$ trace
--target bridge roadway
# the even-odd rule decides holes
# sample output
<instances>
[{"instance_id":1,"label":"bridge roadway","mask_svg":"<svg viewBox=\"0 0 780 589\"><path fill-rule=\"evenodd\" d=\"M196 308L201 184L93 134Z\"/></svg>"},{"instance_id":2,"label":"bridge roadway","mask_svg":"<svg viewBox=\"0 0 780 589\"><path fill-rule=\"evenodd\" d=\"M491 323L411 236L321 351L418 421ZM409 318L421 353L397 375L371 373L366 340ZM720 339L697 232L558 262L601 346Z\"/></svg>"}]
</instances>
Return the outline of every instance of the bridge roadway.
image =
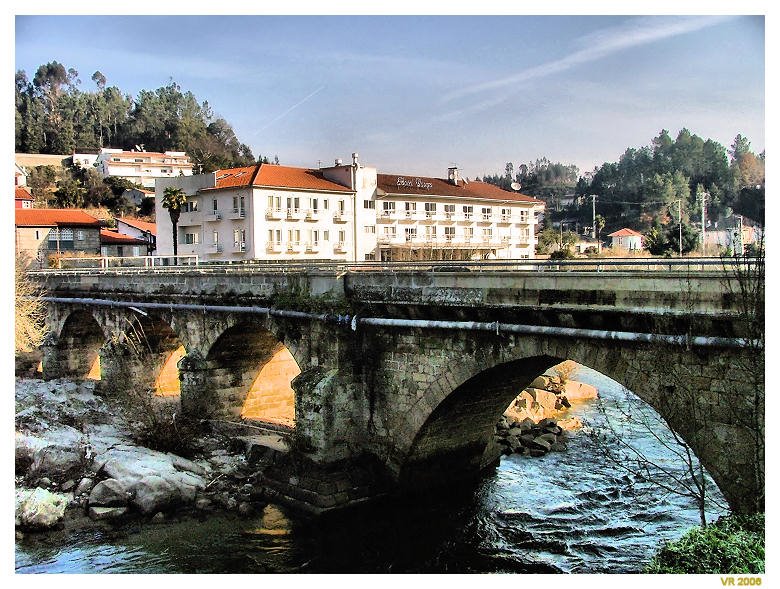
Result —
<instances>
[{"instance_id":1,"label":"bridge roadway","mask_svg":"<svg viewBox=\"0 0 780 589\"><path fill-rule=\"evenodd\" d=\"M651 404L692 447L735 509L748 512L763 504L763 442L763 383L755 372L756 342L748 341L737 308L737 288L728 271L708 269L582 271L493 270L471 271L451 266L432 271L428 268L265 268L240 266L46 271L33 274L47 290L51 335L44 349L45 376L84 376L96 357L100 357L101 385L108 392L160 369L179 344L187 351L178 365L183 411L192 415L240 422L240 409L255 378L281 346L289 351L302 373L292 381L295 422L291 461L277 459L275 480L280 497L315 511L341 507L399 487L417 487L476 472L496 459L490 443L495 422L517 393L538 374L568 358L611 376ZM135 359L117 343L124 325L140 324L155 358Z\"/></svg>"}]
</instances>

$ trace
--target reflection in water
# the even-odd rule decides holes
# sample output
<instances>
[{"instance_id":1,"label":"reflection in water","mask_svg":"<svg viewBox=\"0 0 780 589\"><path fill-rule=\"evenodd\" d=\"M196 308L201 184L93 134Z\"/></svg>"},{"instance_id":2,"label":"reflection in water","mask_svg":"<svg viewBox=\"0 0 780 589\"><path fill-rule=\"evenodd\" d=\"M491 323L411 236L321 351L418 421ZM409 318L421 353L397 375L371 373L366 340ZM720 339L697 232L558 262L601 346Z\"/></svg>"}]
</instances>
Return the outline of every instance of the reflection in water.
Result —
<instances>
[{"instance_id":1,"label":"reflection in water","mask_svg":"<svg viewBox=\"0 0 780 589\"><path fill-rule=\"evenodd\" d=\"M661 541L679 537L688 528L698 524L697 506L685 498L663 493L651 483L631 477L600 455L587 433L572 433L566 451L532 459L515 455L504 458L496 469L472 484L442 488L400 501L373 504L360 510L313 520L296 517L281 507L270 505L251 518L225 515L160 524L137 524L114 534L81 532L52 538L46 543L17 542L17 572L148 572L222 573L299 572L500 572L523 573L572 572L640 572ZM584 367L575 378L596 385L606 400L622 397L621 386ZM663 450L649 433L628 422L624 434L646 452L664 460ZM593 404L577 405L577 415L596 429L605 417Z\"/></svg>"}]
</instances>

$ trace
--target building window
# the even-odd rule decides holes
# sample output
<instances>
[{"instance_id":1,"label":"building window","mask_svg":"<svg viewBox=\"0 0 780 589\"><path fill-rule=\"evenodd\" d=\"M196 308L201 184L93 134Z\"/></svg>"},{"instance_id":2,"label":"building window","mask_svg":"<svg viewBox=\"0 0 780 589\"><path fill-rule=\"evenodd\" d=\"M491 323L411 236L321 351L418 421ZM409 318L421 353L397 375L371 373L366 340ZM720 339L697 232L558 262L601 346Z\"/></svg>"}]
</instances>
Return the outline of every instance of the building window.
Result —
<instances>
[{"instance_id":1,"label":"building window","mask_svg":"<svg viewBox=\"0 0 780 589\"><path fill-rule=\"evenodd\" d=\"M191 200L193 201L187 201L184 208L185 212L197 212L198 210L198 204L196 200Z\"/></svg>"},{"instance_id":2,"label":"building window","mask_svg":"<svg viewBox=\"0 0 780 589\"><path fill-rule=\"evenodd\" d=\"M395 237L396 235L396 227L394 226L385 226L384 228L384 232L385 236L391 237Z\"/></svg>"},{"instance_id":3,"label":"building window","mask_svg":"<svg viewBox=\"0 0 780 589\"><path fill-rule=\"evenodd\" d=\"M528 211L526 210L523 210L519 211L519 218L521 222L527 222L528 220Z\"/></svg>"},{"instance_id":4,"label":"building window","mask_svg":"<svg viewBox=\"0 0 780 589\"><path fill-rule=\"evenodd\" d=\"M492 228L483 228L482 231L482 237L483 241L485 241L489 242L492 238Z\"/></svg>"},{"instance_id":5,"label":"building window","mask_svg":"<svg viewBox=\"0 0 780 589\"><path fill-rule=\"evenodd\" d=\"M344 200L340 200L339 202L338 200L338 210L339 214L343 214L345 211L345 202Z\"/></svg>"},{"instance_id":6,"label":"building window","mask_svg":"<svg viewBox=\"0 0 780 589\"><path fill-rule=\"evenodd\" d=\"M408 212L415 212L416 210L416 202L406 202L405 205L405 210Z\"/></svg>"},{"instance_id":7,"label":"building window","mask_svg":"<svg viewBox=\"0 0 780 589\"><path fill-rule=\"evenodd\" d=\"M140 246L132 246L132 256L140 256Z\"/></svg>"},{"instance_id":8,"label":"building window","mask_svg":"<svg viewBox=\"0 0 780 589\"><path fill-rule=\"evenodd\" d=\"M375 234L376 232L376 226L374 225L368 225L364 226L364 233L369 234Z\"/></svg>"},{"instance_id":9,"label":"building window","mask_svg":"<svg viewBox=\"0 0 780 589\"><path fill-rule=\"evenodd\" d=\"M78 230L76 233L76 239L79 241L84 241L85 237L84 231L82 230Z\"/></svg>"},{"instance_id":10,"label":"building window","mask_svg":"<svg viewBox=\"0 0 780 589\"><path fill-rule=\"evenodd\" d=\"M466 240L469 240L473 238L473 227L465 227L464 230L464 236Z\"/></svg>"},{"instance_id":11,"label":"building window","mask_svg":"<svg viewBox=\"0 0 780 589\"><path fill-rule=\"evenodd\" d=\"M492 216L492 208L490 207L483 207L482 210L482 219L485 220L490 220Z\"/></svg>"},{"instance_id":12,"label":"building window","mask_svg":"<svg viewBox=\"0 0 780 589\"><path fill-rule=\"evenodd\" d=\"M346 239L346 231L342 230L340 230L338 234L338 241L341 243L345 243Z\"/></svg>"},{"instance_id":13,"label":"building window","mask_svg":"<svg viewBox=\"0 0 780 589\"><path fill-rule=\"evenodd\" d=\"M287 197L286 202L288 210L292 212L298 212L300 205L300 197Z\"/></svg>"},{"instance_id":14,"label":"building window","mask_svg":"<svg viewBox=\"0 0 780 589\"><path fill-rule=\"evenodd\" d=\"M198 231L193 233L185 233L184 244L189 245L194 245L200 243L199 239L199 235Z\"/></svg>"},{"instance_id":15,"label":"building window","mask_svg":"<svg viewBox=\"0 0 780 589\"><path fill-rule=\"evenodd\" d=\"M219 235L218 231L213 231L212 234L212 243L215 244L215 245L219 243Z\"/></svg>"},{"instance_id":16,"label":"building window","mask_svg":"<svg viewBox=\"0 0 780 589\"><path fill-rule=\"evenodd\" d=\"M38 240L40 239L40 232L39 230L35 230L35 239Z\"/></svg>"},{"instance_id":17,"label":"building window","mask_svg":"<svg viewBox=\"0 0 780 589\"><path fill-rule=\"evenodd\" d=\"M324 230L323 233L323 241L328 242L330 241L329 234L329 230Z\"/></svg>"},{"instance_id":18,"label":"building window","mask_svg":"<svg viewBox=\"0 0 780 589\"><path fill-rule=\"evenodd\" d=\"M213 199L212 202L212 209L215 214L218 210L218 201L217 199Z\"/></svg>"},{"instance_id":19,"label":"building window","mask_svg":"<svg viewBox=\"0 0 780 589\"><path fill-rule=\"evenodd\" d=\"M310 209L311 209L313 213L317 213L319 209L319 202L317 198L310 198Z\"/></svg>"},{"instance_id":20,"label":"building window","mask_svg":"<svg viewBox=\"0 0 780 589\"><path fill-rule=\"evenodd\" d=\"M407 242L417 238L417 228L415 227L408 227L406 228L405 229L405 238Z\"/></svg>"},{"instance_id":21,"label":"building window","mask_svg":"<svg viewBox=\"0 0 780 589\"><path fill-rule=\"evenodd\" d=\"M507 208L502 208L501 210L501 214L502 220L509 220L511 217L511 209Z\"/></svg>"},{"instance_id":22,"label":"building window","mask_svg":"<svg viewBox=\"0 0 780 589\"><path fill-rule=\"evenodd\" d=\"M447 213L455 213L455 209L456 205L452 204L445 204L444 207L444 212Z\"/></svg>"},{"instance_id":23,"label":"building window","mask_svg":"<svg viewBox=\"0 0 780 589\"><path fill-rule=\"evenodd\" d=\"M396 207L396 202L391 202L385 201L382 203L383 207L383 212L388 215L393 214L395 213Z\"/></svg>"},{"instance_id":24,"label":"building window","mask_svg":"<svg viewBox=\"0 0 780 589\"><path fill-rule=\"evenodd\" d=\"M426 225L425 228L425 236L427 240L435 240L437 236L437 232L436 227L435 225Z\"/></svg>"},{"instance_id":25,"label":"building window","mask_svg":"<svg viewBox=\"0 0 780 589\"><path fill-rule=\"evenodd\" d=\"M467 219L471 219L473 214L473 206L469 205L465 205L463 206L463 210L464 218Z\"/></svg>"},{"instance_id":26,"label":"building window","mask_svg":"<svg viewBox=\"0 0 780 589\"><path fill-rule=\"evenodd\" d=\"M436 211L436 203L430 203L426 202L424 205L425 208L426 218L431 218L435 215Z\"/></svg>"},{"instance_id":27,"label":"building window","mask_svg":"<svg viewBox=\"0 0 780 589\"><path fill-rule=\"evenodd\" d=\"M449 241L453 241L455 236L455 227L445 227L444 230L444 235L446 240Z\"/></svg>"},{"instance_id":28,"label":"building window","mask_svg":"<svg viewBox=\"0 0 780 589\"><path fill-rule=\"evenodd\" d=\"M329 209L329 200L327 199L323 199L322 203L322 207L324 211L328 211Z\"/></svg>"},{"instance_id":29,"label":"building window","mask_svg":"<svg viewBox=\"0 0 780 589\"><path fill-rule=\"evenodd\" d=\"M375 201L371 200L364 200L364 209L375 209Z\"/></svg>"}]
</instances>

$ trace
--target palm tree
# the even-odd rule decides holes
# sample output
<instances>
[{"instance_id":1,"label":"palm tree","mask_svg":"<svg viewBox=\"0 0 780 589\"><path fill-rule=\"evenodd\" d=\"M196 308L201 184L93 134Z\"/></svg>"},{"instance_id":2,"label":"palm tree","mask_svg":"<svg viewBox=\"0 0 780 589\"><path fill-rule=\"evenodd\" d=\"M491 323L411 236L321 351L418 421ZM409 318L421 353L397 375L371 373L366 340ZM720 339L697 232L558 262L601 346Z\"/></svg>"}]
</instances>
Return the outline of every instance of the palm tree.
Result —
<instances>
[{"instance_id":1,"label":"palm tree","mask_svg":"<svg viewBox=\"0 0 780 589\"><path fill-rule=\"evenodd\" d=\"M186 202L187 197L185 193L181 188L170 186L165 188L162 203L163 208L168 209L172 224L173 240L173 255L177 257L177 227L182 207ZM174 263L176 262L174 257Z\"/></svg>"}]
</instances>

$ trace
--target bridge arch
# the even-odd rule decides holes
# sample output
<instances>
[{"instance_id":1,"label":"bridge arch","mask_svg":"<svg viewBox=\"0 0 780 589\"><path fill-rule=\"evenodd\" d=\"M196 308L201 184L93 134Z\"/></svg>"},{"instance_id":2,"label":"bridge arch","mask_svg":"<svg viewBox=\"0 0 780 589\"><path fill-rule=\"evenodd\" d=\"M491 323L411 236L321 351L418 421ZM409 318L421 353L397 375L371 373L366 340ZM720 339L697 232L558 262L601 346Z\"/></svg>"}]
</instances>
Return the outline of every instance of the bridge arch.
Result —
<instances>
[{"instance_id":1,"label":"bridge arch","mask_svg":"<svg viewBox=\"0 0 780 589\"><path fill-rule=\"evenodd\" d=\"M100 367L99 352L106 339L104 329L92 313L83 309L76 309L66 315L61 322L61 327L56 331L57 335L53 348L44 360L44 372L56 372L58 376L80 378L100 378Z\"/></svg>"},{"instance_id":2,"label":"bridge arch","mask_svg":"<svg viewBox=\"0 0 780 589\"><path fill-rule=\"evenodd\" d=\"M292 380L302 372L295 355L296 348L289 349L282 340L283 333L256 320L244 319L235 321L223 330L208 348L205 361L209 384L220 406L219 410L234 419L256 421L290 427L295 425L295 394L291 384Z\"/></svg>"},{"instance_id":3,"label":"bridge arch","mask_svg":"<svg viewBox=\"0 0 780 589\"><path fill-rule=\"evenodd\" d=\"M537 376L568 358L589 367L622 384L655 409L692 449L731 503L739 501L737 490L726 474L735 470L720 456L721 444L712 444L712 424L724 418L695 388L684 394L674 390L684 377L697 384L701 377L700 367L685 364L690 351L669 348L662 350L646 345L611 347L602 342L558 341L537 338L512 338L501 345L485 346L471 354L445 364L409 411L400 418L399 430L406 433L397 438L400 461L389 466L397 473L399 483L406 486L430 483L476 472L494 458L485 454L498 419L514 397ZM708 428L696 423L696 416L702 411L712 412Z\"/></svg>"}]
</instances>

